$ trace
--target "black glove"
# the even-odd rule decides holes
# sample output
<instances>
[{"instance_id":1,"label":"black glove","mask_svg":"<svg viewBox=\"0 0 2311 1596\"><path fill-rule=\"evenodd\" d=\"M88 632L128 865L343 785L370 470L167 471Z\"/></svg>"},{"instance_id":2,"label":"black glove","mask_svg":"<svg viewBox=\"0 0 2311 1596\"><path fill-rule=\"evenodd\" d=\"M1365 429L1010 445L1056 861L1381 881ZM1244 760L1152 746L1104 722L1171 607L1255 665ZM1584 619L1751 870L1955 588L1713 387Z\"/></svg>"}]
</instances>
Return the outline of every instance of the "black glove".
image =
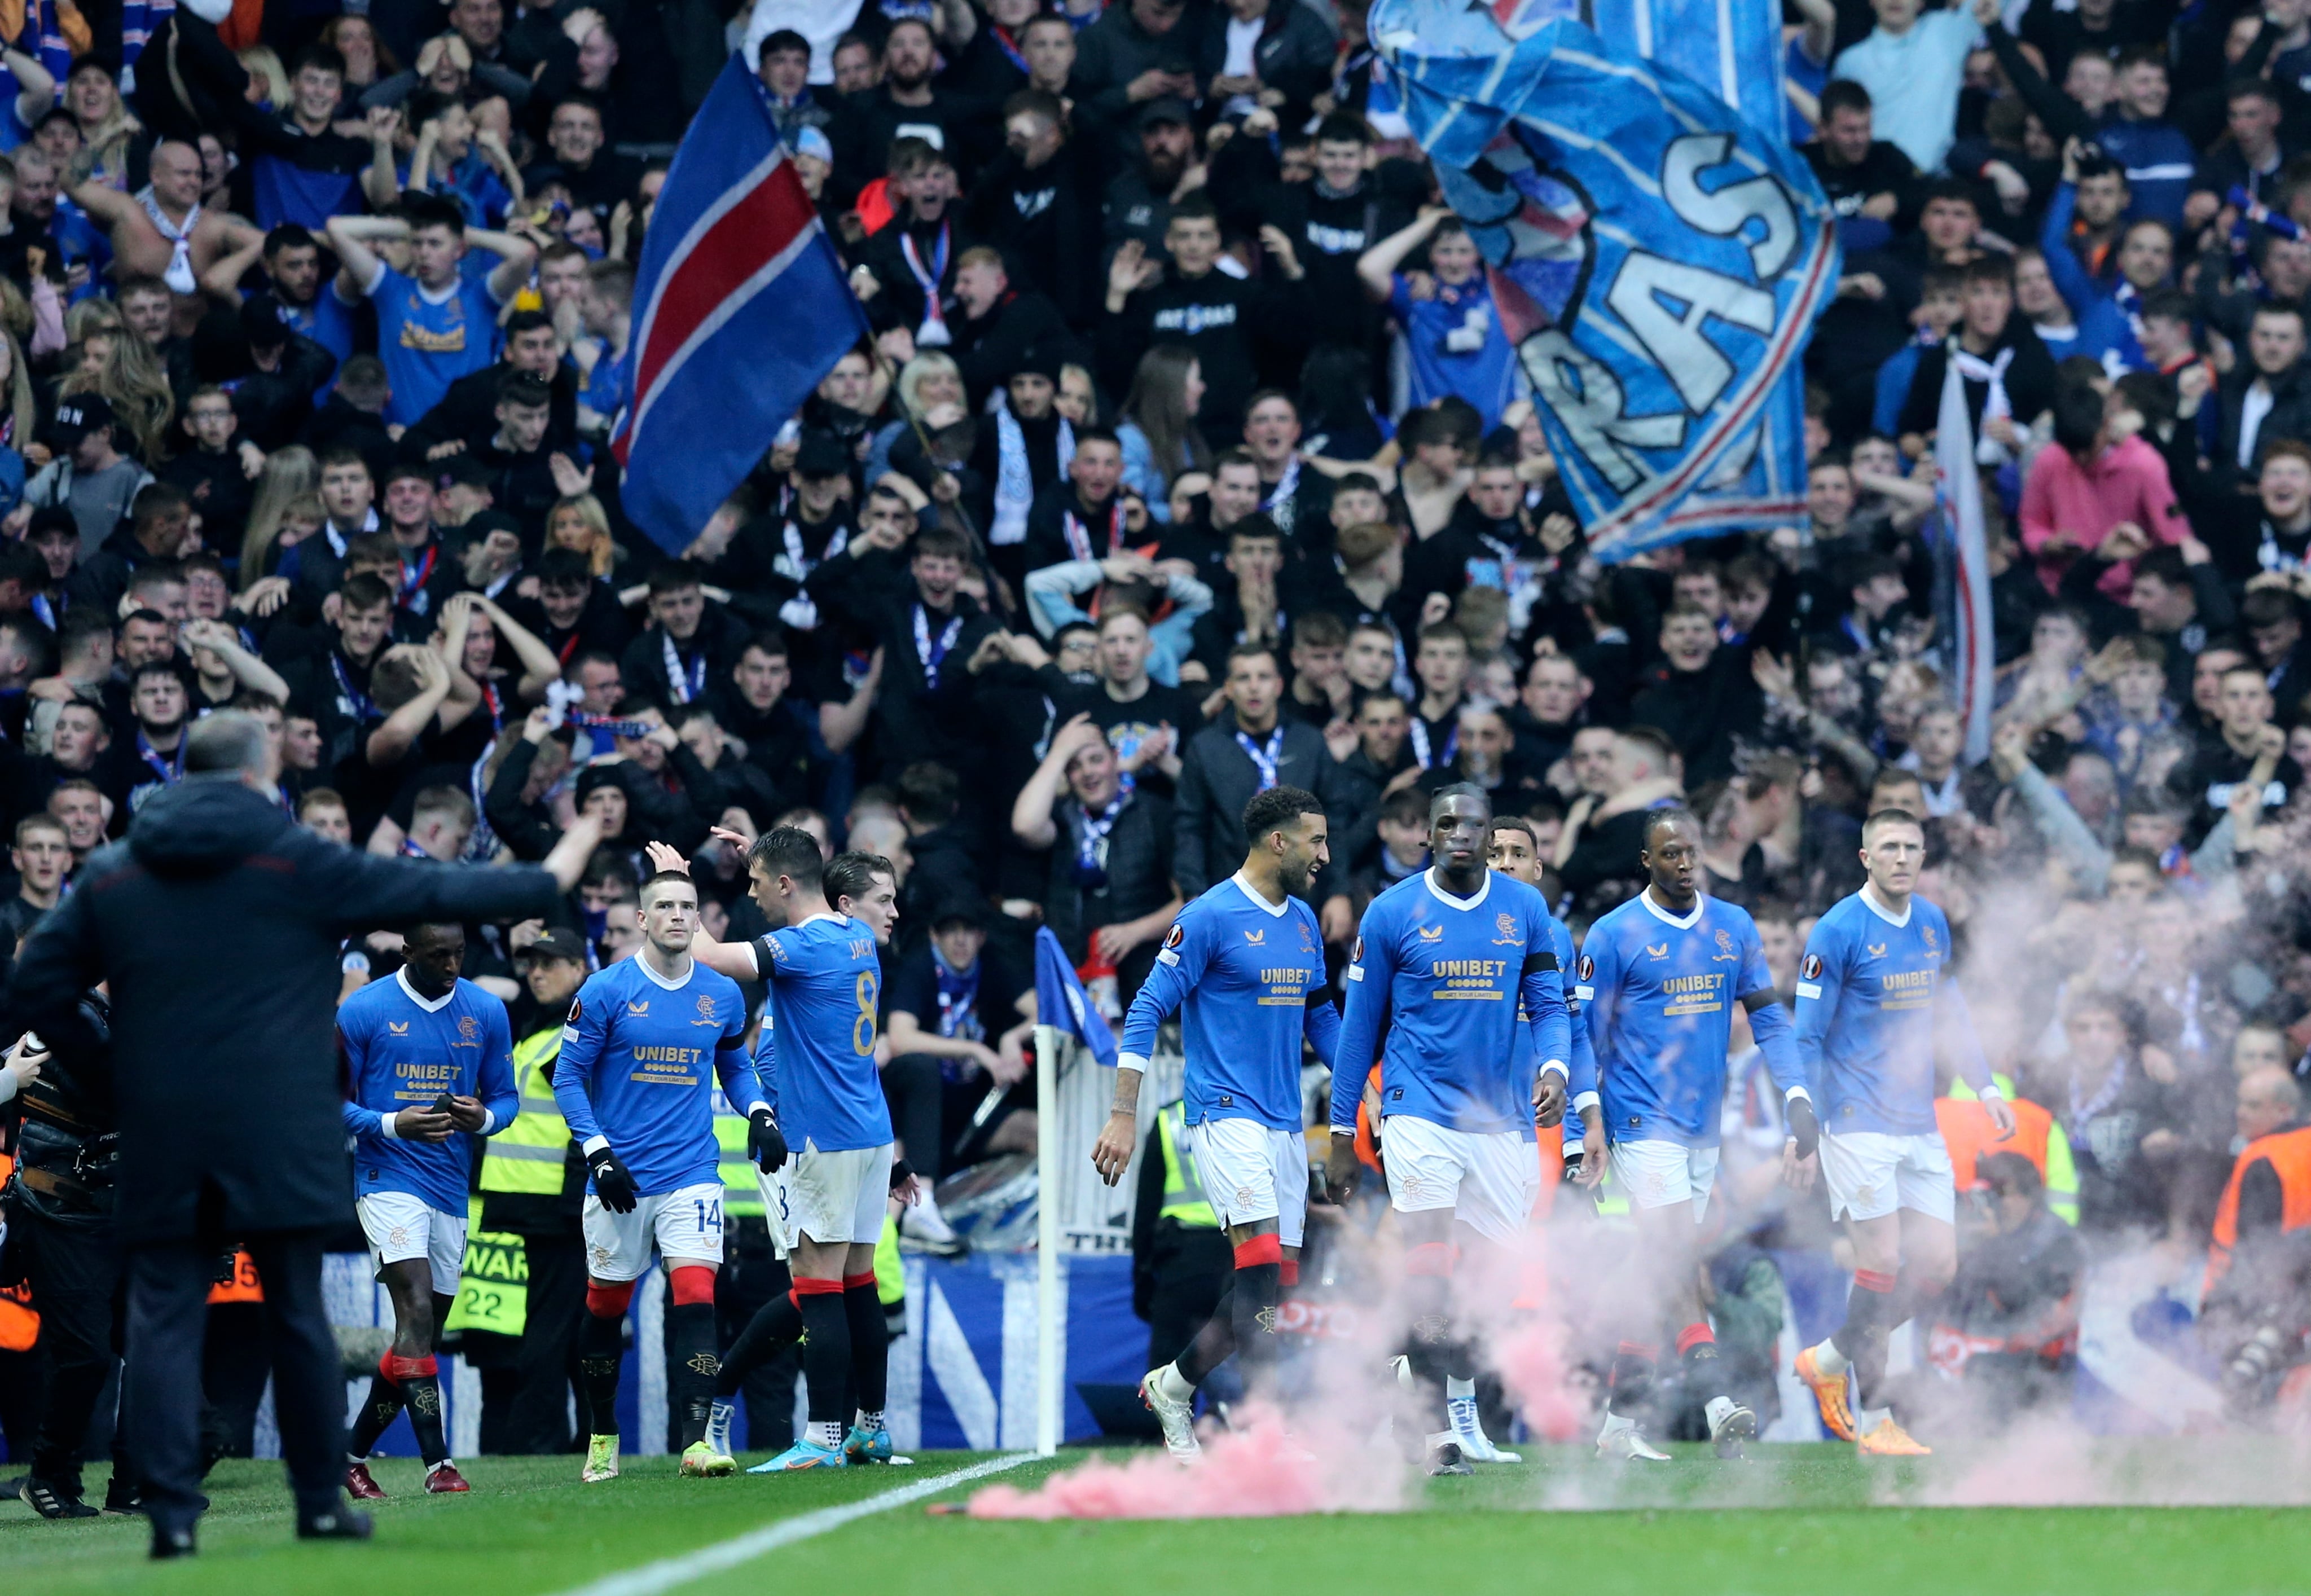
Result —
<instances>
[{"instance_id":1,"label":"black glove","mask_svg":"<svg viewBox=\"0 0 2311 1596\"><path fill-rule=\"evenodd\" d=\"M588 1156L588 1164L597 1195L609 1212L623 1214L633 1212L638 1203L638 1193L633 1178L611 1148L606 1145Z\"/></svg>"},{"instance_id":2,"label":"black glove","mask_svg":"<svg viewBox=\"0 0 2311 1596\"><path fill-rule=\"evenodd\" d=\"M891 1190L895 1190L907 1181L914 1176L915 1173L903 1158L894 1158L891 1172L889 1184Z\"/></svg>"},{"instance_id":3,"label":"black glove","mask_svg":"<svg viewBox=\"0 0 2311 1596\"><path fill-rule=\"evenodd\" d=\"M1818 1149L1819 1138L1818 1121L1812 1104L1809 1098L1794 1097L1788 1100L1786 1105L1787 1128L1796 1145L1797 1155L1801 1159L1812 1156Z\"/></svg>"},{"instance_id":4,"label":"black glove","mask_svg":"<svg viewBox=\"0 0 2311 1596\"><path fill-rule=\"evenodd\" d=\"M766 1107L757 1107L749 1117L748 1144L750 1152L763 1173L774 1173L783 1165L789 1156L789 1147L770 1110Z\"/></svg>"}]
</instances>

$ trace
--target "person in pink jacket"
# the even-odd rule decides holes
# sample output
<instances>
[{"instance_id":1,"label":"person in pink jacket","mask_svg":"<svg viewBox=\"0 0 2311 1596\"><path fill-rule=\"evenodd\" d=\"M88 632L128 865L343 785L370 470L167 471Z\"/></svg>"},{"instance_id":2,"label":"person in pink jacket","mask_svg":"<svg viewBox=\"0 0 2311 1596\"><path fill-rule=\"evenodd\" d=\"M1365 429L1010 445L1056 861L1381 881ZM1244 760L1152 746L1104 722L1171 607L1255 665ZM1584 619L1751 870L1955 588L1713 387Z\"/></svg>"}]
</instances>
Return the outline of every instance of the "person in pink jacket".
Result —
<instances>
[{"instance_id":1,"label":"person in pink jacket","mask_svg":"<svg viewBox=\"0 0 2311 1596\"><path fill-rule=\"evenodd\" d=\"M2150 443L2136 435L2141 417L2084 382L2059 390L2054 407L2054 445L2040 450L2030 467L2020 505L2022 540L2049 592L2057 592L2062 575L2077 557L2096 548L2123 523L2136 526L2150 546L2179 544L2191 536L2162 458ZM2115 563L2097 584L2100 593L2123 603L2132 585L2132 561Z\"/></svg>"}]
</instances>

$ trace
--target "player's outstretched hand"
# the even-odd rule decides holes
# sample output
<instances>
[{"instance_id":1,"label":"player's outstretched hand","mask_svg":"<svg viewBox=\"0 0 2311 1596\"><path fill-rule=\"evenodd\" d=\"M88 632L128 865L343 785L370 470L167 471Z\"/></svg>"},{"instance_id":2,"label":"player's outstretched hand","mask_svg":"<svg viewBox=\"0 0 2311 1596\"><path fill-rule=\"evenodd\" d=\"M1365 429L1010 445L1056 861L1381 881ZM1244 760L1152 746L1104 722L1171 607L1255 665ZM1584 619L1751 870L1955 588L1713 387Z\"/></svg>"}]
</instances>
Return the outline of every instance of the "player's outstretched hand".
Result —
<instances>
[{"instance_id":1,"label":"player's outstretched hand","mask_svg":"<svg viewBox=\"0 0 2311 1596\"><path fill-rule=\"evenodd\" d=\"M1544 1069L1537 1073L1532 1096L1536 1124L1543 1128L1555 1127L1563 1121L1565 1106L1565 1078L1555 1070Z\"/></svg>"},{"instance_id":2,"label":"player's outstretched hand","mask_svg":"<svg viewBox=\"0 0 2311 1596\"><path fill-rule=\"evenodd\" d=\"M1343 1204L1354 1196L1362 1173L1362 1165L1356 1156L1353 1137L1334 1133L1324 1168L1324 1177L1327 1197L1333 1204Z\"/></svg>"},{"instance_id":3,"label":"player's outstretched hand","mask_svg":"<svg viewBox=\"0 0 2311 1596\"><path fill-rule=\"evenodd\" d=\"M1096 1138L1092 1152L1092 1159L1105 1185L1114 1186L1124 1173L1132 1156L1138 1122L1135 1115L1112 1112Z\"/></svg>"},{"instance_id":4,"label":"player's outstretched hand","mask_svg":"<svg viewBox=\"0 0 2311 1596\"><path fill-rule=\"evenodd\" d=\"M749 1118L748 1145L760 1170L765 1173L776 1173L786 1162L789 1152L788 1145L770 1109L765 1106L755 1109Z\"/></svg>"},{"instance_id":5,"label":"player's outstretched hand","mask_svg":"<svg viewBox=\"0 0 2311 1596\"><path fill-rule=\"evenodd\" d=\"M1582 1144L1582 1161L1574 1181L1582 1189L1592 1190L1602 1182L1609 1168L1610 1156L1606 1138L1600 1133L1585 1136Z\"/></svg>"},{"instance_id":6,"label":"player's outstretched hand","mask_svg":"<svg viewBox=\"0 0 2311 1596\"><path fill-rule=\"evenodd\" d=\"M1809 1097L1792 1096L1787 1100L1785 1112L1790 1140L1794 1146L1796 1157L1801 1160L1812 1158L1818 1150L1819 1132L1818 1116Z\"/></svg>"},{"instance_id":7,"label":"player's outstretched hand","mask_svg":"<svg viewBox=\"0 0 2311 1596\"><path fill-rule=\"evenodd\" d=\"M639 1195L633 1178L611 1148L606 1146L589 1156L588 1161L596 1192L606 1208L615 1214L632 1213L637 1208Z\"/></svg>"}]
</instances>

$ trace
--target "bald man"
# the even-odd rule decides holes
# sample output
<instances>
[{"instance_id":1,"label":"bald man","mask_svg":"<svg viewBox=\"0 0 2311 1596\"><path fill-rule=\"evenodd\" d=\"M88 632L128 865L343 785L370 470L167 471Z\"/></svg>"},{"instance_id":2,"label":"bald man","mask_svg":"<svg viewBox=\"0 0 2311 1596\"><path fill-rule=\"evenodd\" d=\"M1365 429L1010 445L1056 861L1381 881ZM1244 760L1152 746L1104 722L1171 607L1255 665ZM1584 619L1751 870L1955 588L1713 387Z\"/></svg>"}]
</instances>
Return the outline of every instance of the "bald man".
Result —
<instances>
[{"instance_id":1,"label":"bald man","mask_svg":"<svg viewBox=\"0 0 2311 1596\"><path fill-rule=\"evenodd\" d=\"M2221 1198L2213 1228L2202 1318L2202 1338L2225 1364L2222 1381L2227 1400L2235 1414L2264 1411L2311 1316L2311 1230L2301 1218L2311 1187L2311 1126L2302 1122L2302 1088L2285 1068L2265 1065L2250 1070L2238 1081L2236 1128L2246 1143Z\"/></svg>"},{"instance_id":2,"label":"bald man","mask_svg":"<svg viewBox=\"0 0 2311 1596\"><path fill-rule=\"evenodd\" d=\"M134 196L92 179L97 152L85 148L74 158L65 179L65 190L74 201L108 230L114 252L116 282L144 277L161 279L179 294L197 292L198 277L222 256L261 242L261 236L250 223L228 212L213 212L201 205L202 162L196 148L171 139L154 145L150 162L150 183Z\"/></svg>"}]
</instances>

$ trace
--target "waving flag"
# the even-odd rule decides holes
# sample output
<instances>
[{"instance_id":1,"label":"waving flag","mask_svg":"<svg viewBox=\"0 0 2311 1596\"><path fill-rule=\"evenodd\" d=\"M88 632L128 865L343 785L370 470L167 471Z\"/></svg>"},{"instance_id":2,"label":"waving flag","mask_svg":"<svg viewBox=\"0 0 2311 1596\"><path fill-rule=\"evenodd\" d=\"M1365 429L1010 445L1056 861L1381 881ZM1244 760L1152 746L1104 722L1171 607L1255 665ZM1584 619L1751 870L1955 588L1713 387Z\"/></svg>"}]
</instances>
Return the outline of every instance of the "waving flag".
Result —
<instances>
[{"instance_id":1,"label":"waving flag","mask_svg":"<svg viewBox=\"0 0 2311 1596\"><path fill-rule=\"evenodd\" d=\"M1047 928L1039 929L1035 940L1035 982L1037 999L1037 1023L1076 1037L1104 1067L1114 1068L1118 1058L1117 1043L1105 1020L1088 999L1075 970L1055 935Z\"/></svg>"},{"instance_id":2,"label":"waving flag","mask_svg":"<svg viewBox=\"0 0 2311 1596\"><path fill-rule=\"evenodd\" d=\"M1499 0L1487 10L1443 0L1380 0L1368 22L1375 44L1397 68L1408 118L1486 260L1504 328L1530 381L1546 432L1597 556L1617 562L1660 545L1801 519L1806 508L1800 361L1814 320L1834 294L1838 257L1827 204L1804 160L1713 92L1581 25L1548 0Z\"/></svg>"},{"instance_id":3,"label":"waving flag","mask_svg":"<svg viewBox=\"0 0 2311 1596\"><path fill-rule=\"evenodd\" d=\"M620 492L630 519L670 554L684 550L769 448L778 429L867 329L863 314L772 119L761 84L734 55L693 121L676 155L650 221L638 277L628 391L611 445L625 474Z\"/></svg>"},{"instance_id":4,"label":"waving flag","mask_svg":"<svg viewBox=\"0 0 2311 1596\"><path fill-rule=\"evenodd\" d=\"M1964 761L1971 765L1989 757L1993 710L1994 641L1985 524L1973 432L1961 373L1955 360L1948 362L1935 442L1937 509L1940 534L1935 547L1949 673L1965 726Z\"/></svg>"}]
</instances>

